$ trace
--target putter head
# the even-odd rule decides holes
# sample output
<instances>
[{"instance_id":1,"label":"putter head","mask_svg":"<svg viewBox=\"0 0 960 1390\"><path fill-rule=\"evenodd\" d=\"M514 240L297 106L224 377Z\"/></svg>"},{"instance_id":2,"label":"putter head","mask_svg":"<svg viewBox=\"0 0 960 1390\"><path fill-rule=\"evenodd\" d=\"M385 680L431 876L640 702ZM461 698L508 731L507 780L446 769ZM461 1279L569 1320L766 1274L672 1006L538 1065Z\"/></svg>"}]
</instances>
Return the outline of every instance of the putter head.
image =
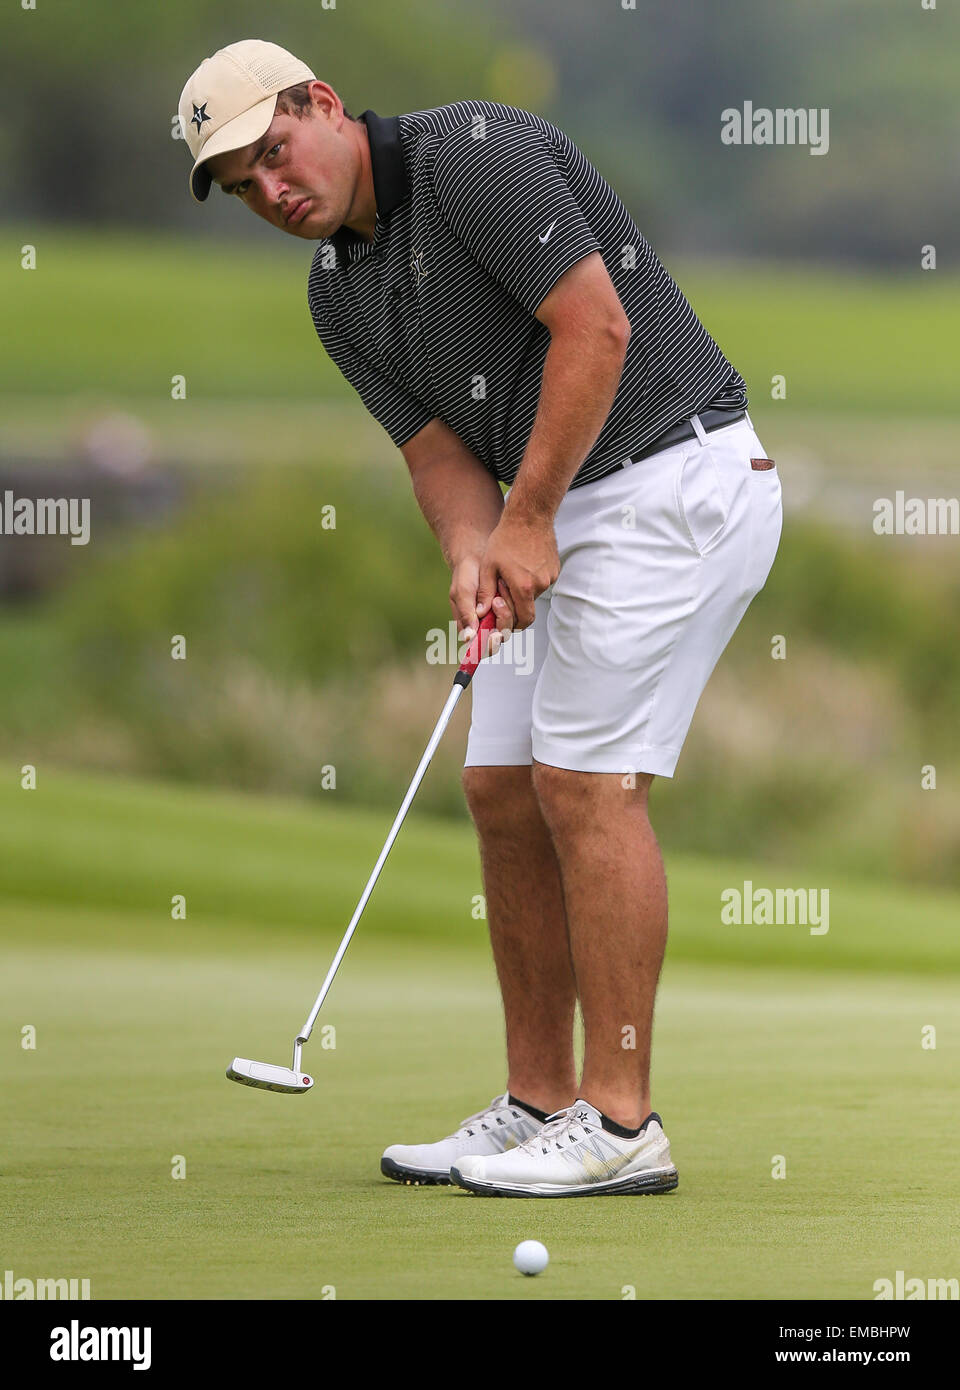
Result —
<instances>
[{"instance_id":1,"label":"putter head","mask_svg":"<svg viewBox=\"0 0 960 1390\"><path fill-rule=\"evenodd\" d=\"M290 1094L302 1094L313 1087L313 1078L305 1073L288 1068L243 1058L235 1057L226 1071L227 1078L241 1084L271 1091Z\"/></svg>"}]
</instances>

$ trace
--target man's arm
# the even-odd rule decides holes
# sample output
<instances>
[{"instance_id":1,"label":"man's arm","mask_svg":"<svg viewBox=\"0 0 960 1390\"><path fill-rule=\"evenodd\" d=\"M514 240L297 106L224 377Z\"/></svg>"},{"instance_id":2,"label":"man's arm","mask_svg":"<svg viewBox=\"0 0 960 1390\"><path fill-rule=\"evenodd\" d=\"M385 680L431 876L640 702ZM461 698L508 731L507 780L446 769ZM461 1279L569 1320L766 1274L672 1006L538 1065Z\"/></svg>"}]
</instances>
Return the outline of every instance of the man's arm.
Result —
<instances>
[{"instance_id":1,"label":"man's arm","mask_svg":"<svg viewBox=\"0 0 960 1390\"><path fill-rule=\"evenodd\" d=\"M553 528L555 513L571 481L601 431L614 401L630 336L630 325L599 252L590 253L564 273L536 309L536 317L548 327L552 338L544 363L538 410L521 466L502 513L481 557L477 613L481 618L493 602L499 618L504 589L515 621L497 626L528 627L534 619L534 599L558 577L559 565Z\"/></svg>"},{"instance_id":2,"label":"man's arm","mask_svg":"<svg viewBox=\"0 0 960 1390\"><path fill-rule=\"evenodd\" d=\"M410 473L416 499L425 519L436 536L451 573L450 603L461 630L474 633L479 622L476 606L480 559L503 513L503 500L499 485L477 457L448 426L436 417L400 448Z\"/></svg>"}]
</instances>

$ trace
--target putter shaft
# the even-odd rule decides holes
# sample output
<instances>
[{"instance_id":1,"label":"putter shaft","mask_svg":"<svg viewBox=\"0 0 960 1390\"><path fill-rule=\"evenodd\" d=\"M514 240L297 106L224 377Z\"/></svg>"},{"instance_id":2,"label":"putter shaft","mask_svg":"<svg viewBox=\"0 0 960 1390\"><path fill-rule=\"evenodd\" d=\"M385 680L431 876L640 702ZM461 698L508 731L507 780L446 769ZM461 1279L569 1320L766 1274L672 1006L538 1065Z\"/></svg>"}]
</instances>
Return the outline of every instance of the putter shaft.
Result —
<instances>
[{"instance_id":1,"label":"putter shaft","mask_svg":"<svg viewBox=\"0 0 960 1390\"><path fill-rule=\"evenodd\" d=\"M312 1008L294 1043L292 1067L294 1071L301 1071L301 1051L311 1034L317 1017L382 869L402 825L405 817L464 689L468 686L479 663L484 635L493 630L496 622L491 611L482 621L456 676L453 685L381 851Z\"/></svg>"}]
</instances>

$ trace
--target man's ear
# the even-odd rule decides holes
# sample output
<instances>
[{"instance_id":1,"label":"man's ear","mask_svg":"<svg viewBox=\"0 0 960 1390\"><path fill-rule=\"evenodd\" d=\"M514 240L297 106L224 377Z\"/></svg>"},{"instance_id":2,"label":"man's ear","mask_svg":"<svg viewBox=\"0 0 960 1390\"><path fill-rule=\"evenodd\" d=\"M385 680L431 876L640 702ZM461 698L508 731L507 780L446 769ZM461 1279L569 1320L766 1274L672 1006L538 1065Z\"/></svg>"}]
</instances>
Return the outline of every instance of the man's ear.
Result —
<instances>
[{"instance_id":1,"label":"man's ear","mask_svg":"<svg viewBox=\"0 0 960 1390\"><path fill-rule=\"evenodd\" d=\"M318 79L314 79L309 85L309 89L311 100L311 114L325 116L330 116L336 108L341 107L336 94L329 86Z\"/></svg>"}]
</instances>

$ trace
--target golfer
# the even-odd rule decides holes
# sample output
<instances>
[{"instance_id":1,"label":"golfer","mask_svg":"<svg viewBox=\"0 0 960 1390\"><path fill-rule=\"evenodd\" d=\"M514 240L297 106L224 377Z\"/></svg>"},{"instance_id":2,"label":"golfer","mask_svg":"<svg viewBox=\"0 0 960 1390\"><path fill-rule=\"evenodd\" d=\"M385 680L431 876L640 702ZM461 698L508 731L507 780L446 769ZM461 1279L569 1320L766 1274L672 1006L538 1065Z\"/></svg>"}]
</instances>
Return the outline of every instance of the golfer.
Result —
<instances>
[{"instance_id":1,"label":"golfer","mask_svg":"<svg viewBox=\"0 0 960 1390\"><path fill-rule=\"evenodd\" d=\"M774 561L781 530L781 483L750 422L744 381L709 335L611 187L563 131L533 113L474 99L396 117L347 114L337 93L294 56L270 43L249 39L222 49L200 65L183 89L178 112L191 155L190 193L203 202L214 185L286 234L318 243L309 276L309 307L322 345L403 454L416 498L451 570L450 603L464 637L493 608L497 630L476 676L463 786L479 838L489 927L505 1012L508 1070L506 1091L445 1139L387 1148L381 1171L405 1183L456 1183L479 1194L559 1196L670 1191L679 1182L662 1120L652 1108L649 1074L652 1018L667 929L667 892L661 856L647 813L652 778L672 776L703 686ZM585 1040L582 1076L575 1065L572 1024L579 999Z\"/></svg>"}]
</instances>

